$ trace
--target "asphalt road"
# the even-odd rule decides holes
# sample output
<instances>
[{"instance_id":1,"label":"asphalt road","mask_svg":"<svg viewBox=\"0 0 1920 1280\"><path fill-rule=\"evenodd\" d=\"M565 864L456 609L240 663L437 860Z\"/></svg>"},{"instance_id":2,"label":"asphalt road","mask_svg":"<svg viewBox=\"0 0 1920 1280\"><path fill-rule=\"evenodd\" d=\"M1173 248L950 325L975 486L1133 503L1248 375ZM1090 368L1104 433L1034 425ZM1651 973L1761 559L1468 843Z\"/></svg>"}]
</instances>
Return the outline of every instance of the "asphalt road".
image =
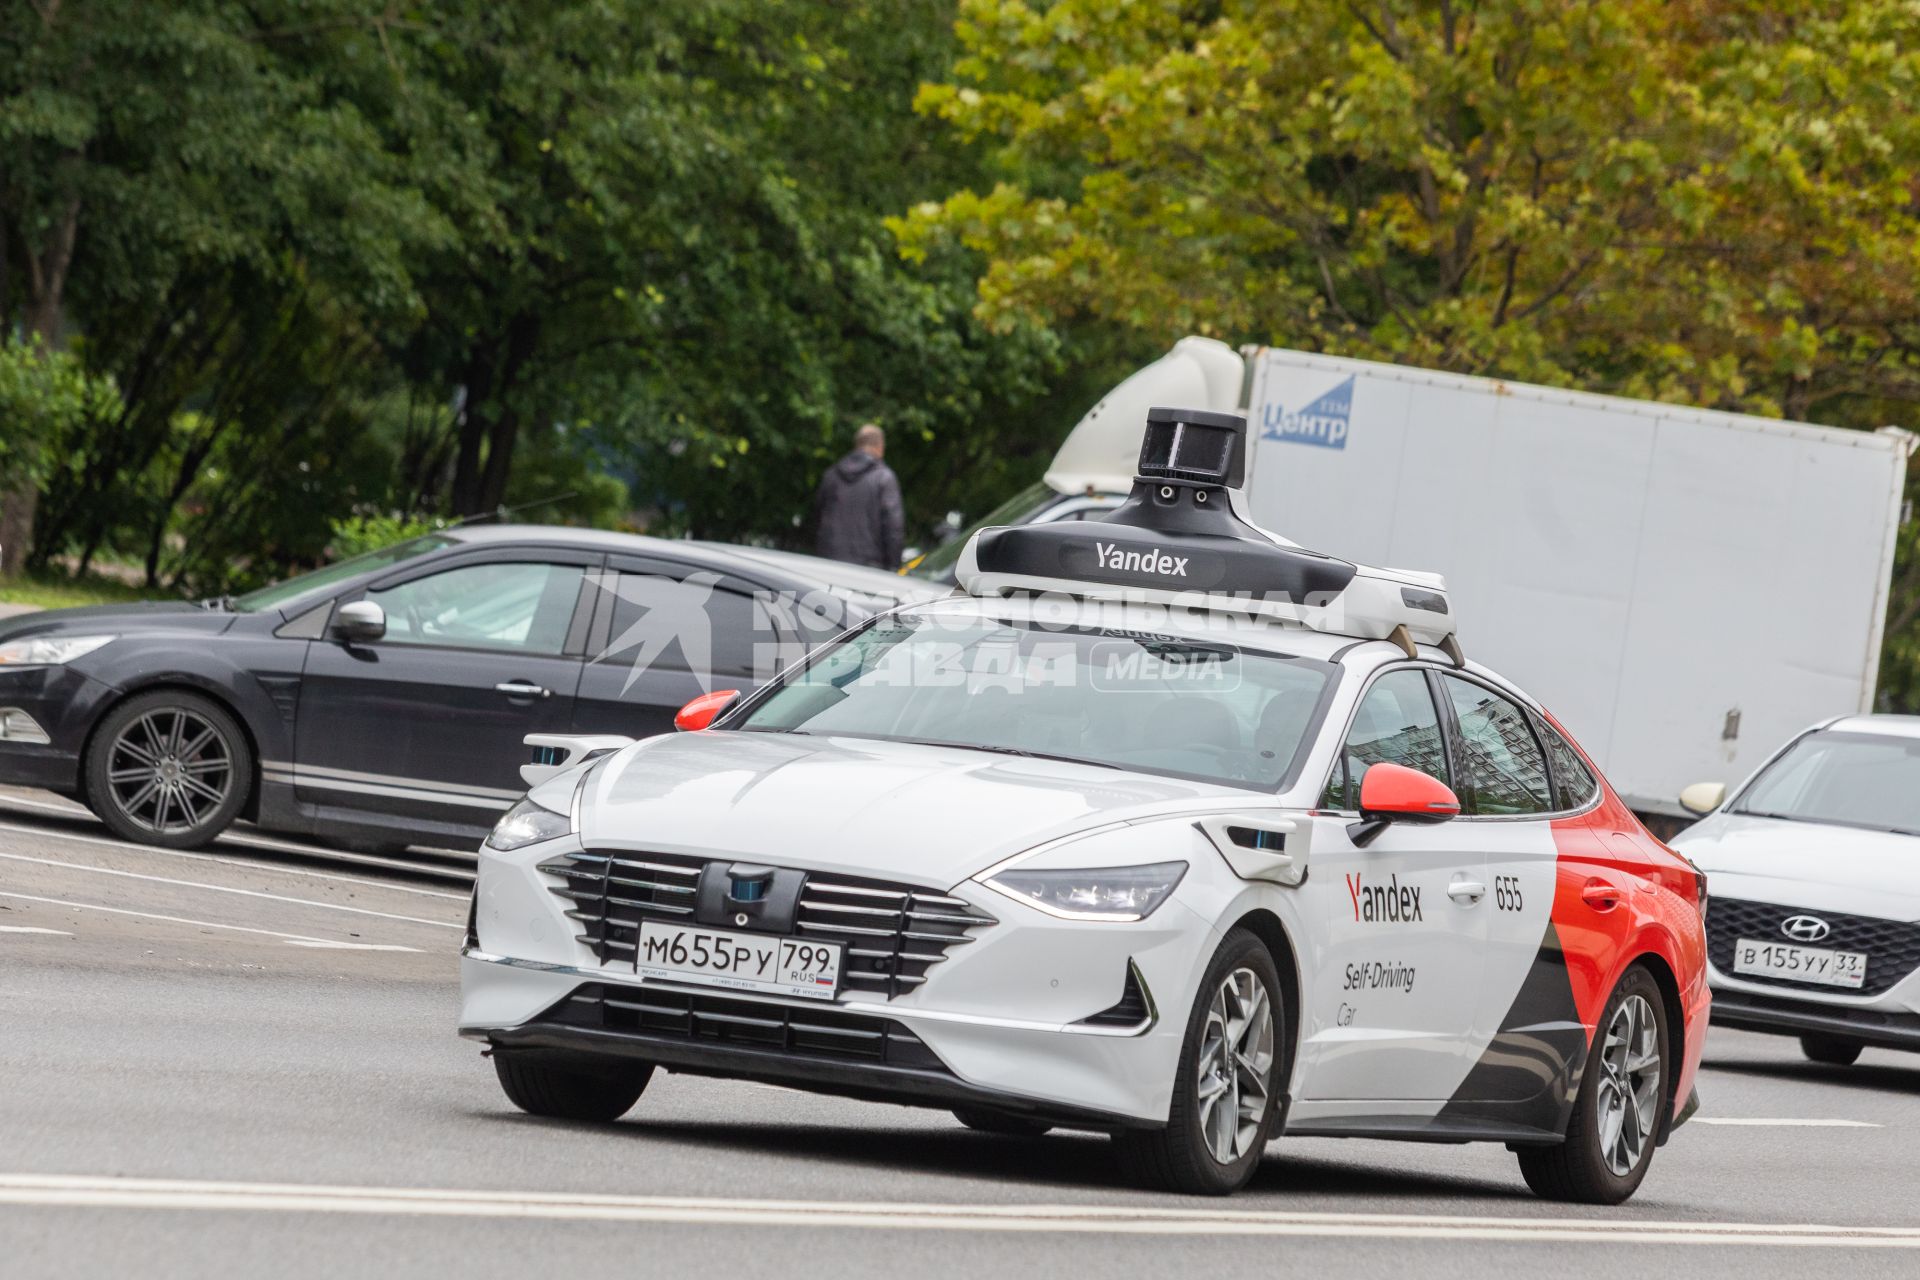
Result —
<instances>
[{"instance_id":1,"label":"asphalt road","mask_svg":"<svg viewBox=\"0 0 1920 1280\"><path fill-rule=\"evenodd\" d=\"M1686 1269L1691 1276L1920 1275L1920 1058L1872 1050L1851 1070L1809 1066L1790 1041L1715 1031L1701 1085L1705 1111L1661 1152L1639 1196L1621 1209L1572 1209L1531 1199L1505 1150L1303 1139L1274 1144L1251 1190L1228 1202L1137 1193L1117 1180L1104 1139L1066 1134L1028 1142L971 1133L942 1113L825 1099L774 1088L661 1075L626 1121L606 1128L534 1121L507 1105L477 1047L454 1037L456 952L466 902L456 880L330 861L308 845L239 835L195 856L125 846L43 797L0 792L0 1276L246 1277L620 1275L726 1277L1025 1275L1166 1276L1204 1269L1308 1270L1327 1276L1505 1276L1594 1267Z\"/></svg>"}]
</instances>

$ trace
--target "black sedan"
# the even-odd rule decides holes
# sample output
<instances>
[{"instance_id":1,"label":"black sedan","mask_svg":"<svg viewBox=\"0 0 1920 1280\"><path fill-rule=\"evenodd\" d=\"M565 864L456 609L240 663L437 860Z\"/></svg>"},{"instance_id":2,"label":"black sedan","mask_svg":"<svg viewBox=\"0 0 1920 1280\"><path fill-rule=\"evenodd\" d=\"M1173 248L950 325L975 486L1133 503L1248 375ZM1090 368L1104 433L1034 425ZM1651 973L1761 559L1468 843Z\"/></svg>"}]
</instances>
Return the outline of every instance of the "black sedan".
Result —
<instances>
[{"instance_id":1,"label":"black sedan","mask_svg":"<svg viewBox=\"0 0 1920 1280\"><path fill-rule=\"evenodd\" d=\"M363 848L476 842L521 793L527 733L615 733L637 738L669 730L681 705L712 688L748 688L847 626L896 603L939 593L924 582L811 557L570 529L529 526L468 526L431 534L230 600L58 610L0 622L0 783L44 788L82 801L121 837L174 848L206 844L239 817L274 831L324 836Z\"/></svg>"}]
</instances>

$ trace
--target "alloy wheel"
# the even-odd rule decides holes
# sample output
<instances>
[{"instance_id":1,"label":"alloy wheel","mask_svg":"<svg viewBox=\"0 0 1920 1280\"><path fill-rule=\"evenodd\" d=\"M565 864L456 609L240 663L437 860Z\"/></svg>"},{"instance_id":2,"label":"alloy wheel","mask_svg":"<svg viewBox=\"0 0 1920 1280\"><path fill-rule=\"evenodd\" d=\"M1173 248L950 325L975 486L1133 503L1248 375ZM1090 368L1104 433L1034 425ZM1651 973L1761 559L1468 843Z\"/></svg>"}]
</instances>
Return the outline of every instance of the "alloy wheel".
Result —
<instances>
[{"instance_id":1,"label":"alloy wheel","mask_svg":"<svg viewBox=\"0 0 1920 1280\"><path fill-rule=\"evenodd\" d=\"M159 707L129 722L116 737L108 754L107 783L114 802L129 821L142 828L162 835L188 832L224 805L235 784L231 747L217 728L196 712L180 708Z\"/></svg>"},{"instance_id":2,"label":"alloy wheel","mask_svg":"<svg viewBox=\"0 0 1920 1280\"><path fill-rule=\"evenodd\" d=\"M1238 967L1221 982L1209 1007L1198 1059L1196 1096L1202 1135L1214 1160L1223 1166L1234 1163L1258 1142L1268 1108L1269 1078L1274 1059L1274 1023L1269 992L1252 969Z\"/></svg>"},{"instance_id":3,"label":"alloy wheel","mask_svg":"<svg viewBox=\"0 0 1920 1280\"><path fill-rule=\"evenodd\" d=\"M1608 1024L1600 1055L1603 1074L1595 1095L1601 1152L1610 1172L1624 1178L1637 1167L1655 1128L1662 1075L1655 1012L1644 996L1632 993L1623 1001Z\"/></svg>"}]
</instances>

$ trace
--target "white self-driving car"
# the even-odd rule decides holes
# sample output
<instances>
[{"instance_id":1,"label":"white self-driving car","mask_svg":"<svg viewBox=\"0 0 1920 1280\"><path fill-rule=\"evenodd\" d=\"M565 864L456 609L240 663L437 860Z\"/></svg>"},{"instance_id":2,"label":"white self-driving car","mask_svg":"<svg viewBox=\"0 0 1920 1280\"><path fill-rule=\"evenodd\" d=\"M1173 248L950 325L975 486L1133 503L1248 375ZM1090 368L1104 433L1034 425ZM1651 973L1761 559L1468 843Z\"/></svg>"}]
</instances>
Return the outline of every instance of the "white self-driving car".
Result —
<instances>
[{"instance_id":1,"label":"white self-driving car","mask_svg":"<svg viewBox=\"0 0 1920 1280\"><path fill-rule=\"evenodd\" d=\"M1247 525L1234 510L1245 424L1231 415L1154 410L1133 498L1110 520L983 530L960 558L961 596L898 609L852 631L750 696L720 691L687 707L678 734L648 739L537 737L530 795L501 822L483 850L463 967L462 1033L487 1044L508 1098L533 1114L612 1121L634 1105L657 1068L946 1108L975 1129L1034 1136L1056 1126L1112 1132L1126 1164L1148 1184L1202 1194L1234 1190L1280 1133L1508 1143L1537 1192L1559 1198L1615 1203L1633 1192L1658 1146L1689 1112L1708 1010L1697 874L1647 834L1543 708L1462 654L1442 581L1319 557Z\"/></svg>"},{"instance_id":2,"label":"white self-driving car","mask_svg":"<svg viewBox=\"0 0 1920 1280\"><path fill-rule=\"evenodd\" d=\"M1711 892L1708 929L1714 1022L1750 1030L1798 1037L1809 1060L1834 1065L1852 1064L1866 1045L1920 1050L1920 716L1862 715L1824 721L1791 740L1729 799L1718 783L1689 788L1682 801L1708 815L1675 838L1673 844L1707 874Z\"/></svg>"}]
</instances>

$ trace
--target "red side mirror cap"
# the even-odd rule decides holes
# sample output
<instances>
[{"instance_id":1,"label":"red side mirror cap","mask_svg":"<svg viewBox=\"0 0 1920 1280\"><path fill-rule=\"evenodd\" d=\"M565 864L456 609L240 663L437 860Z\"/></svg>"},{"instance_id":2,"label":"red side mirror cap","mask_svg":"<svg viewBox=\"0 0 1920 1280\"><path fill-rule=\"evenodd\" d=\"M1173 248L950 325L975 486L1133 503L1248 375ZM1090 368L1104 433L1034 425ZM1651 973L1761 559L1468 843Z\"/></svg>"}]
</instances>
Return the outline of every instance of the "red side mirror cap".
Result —
<instances>
[{"instance_id":1,"label":"red side mirror cap","mask_svg":"<svg viewBox=\"0 0 1920 1280\"><path fill-rule=\"evenodd\" d=\"M685 704L675 716L675 729L683 731L697 731L705 729L739 697L739 691L729 689L710 692L696 697Z\"/></svg>"},{"instance_id":2,"label":"red side mirror cap","mask_svg":"<svg viewBox=\"0 0 1920 1280\"><path fill-rule=\"evenodd\" d=\"M1363 817L1405 821L1438 822L1458 816L1461 804L1454 792L1444 783L1422 772L1396 764L1382 762L1370 765L1362 779L1360 807Z\"/></svg>"}]
</instances>

